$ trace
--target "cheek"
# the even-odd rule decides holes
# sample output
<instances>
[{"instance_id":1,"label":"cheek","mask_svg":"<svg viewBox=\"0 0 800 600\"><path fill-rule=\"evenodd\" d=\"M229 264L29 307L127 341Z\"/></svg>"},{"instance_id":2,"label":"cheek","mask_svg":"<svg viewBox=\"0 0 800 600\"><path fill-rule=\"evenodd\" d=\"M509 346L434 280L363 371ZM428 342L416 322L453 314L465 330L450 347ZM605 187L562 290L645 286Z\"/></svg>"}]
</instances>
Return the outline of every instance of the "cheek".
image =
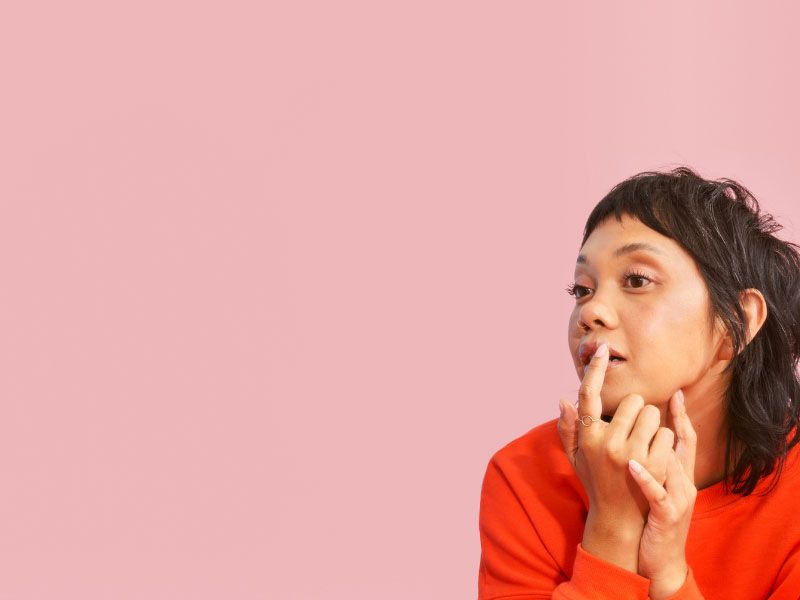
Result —
<instances>
[{"instance_id":1,"label":"cheek","mask_svg":"<svg viewBox=\"0 0 800 600\"><path fill-rule=\"evenodd\" d=\"M570 316L570 318L568 322L568 335L574 335L575 327L576 329L577 316L576 311L573 311Z\"/></svg>"},{"instance_id":2,"label":"cheek","mask_svg":"<svg viewBox=\"0 0 800 600\"><path fill-rule=\"evenodd\" d=\"M572 348L573 342L579 336L579 332L577 330L578 312L576 308L571 312L568 324L567 336L570 344L570 348Z\"/></svg>"},{"instance_id":3,"label":"cheek","mask_svg":"<svg viewBox=\"0 0 800 600\"><path fill-rule=\"evenodd\" d=\"M694 377L707 361L708 342L707 335L707 304L695 296L688 295L671 302L665 302L641 311L635 326L638 330L635 351L644 359L640 365L643 374L655 381L669 381L672 386L676 381Z\"/></svg>"},{"instance_id":4,"label":"cheek","mask_svg":"<svg viewBox=\"0 0 800 600\"><path fill-rule=\"evenodd\" d=\"M567 337L568 347L570 358L575 364L576 371L578 374L579 378L582 377L582 370L576 361L575 356L577 352L577 348L579 343L579 336L576 332L577 318L577 311L573 310L570 317L568 324Z\"/></svg>"}]
</instances>

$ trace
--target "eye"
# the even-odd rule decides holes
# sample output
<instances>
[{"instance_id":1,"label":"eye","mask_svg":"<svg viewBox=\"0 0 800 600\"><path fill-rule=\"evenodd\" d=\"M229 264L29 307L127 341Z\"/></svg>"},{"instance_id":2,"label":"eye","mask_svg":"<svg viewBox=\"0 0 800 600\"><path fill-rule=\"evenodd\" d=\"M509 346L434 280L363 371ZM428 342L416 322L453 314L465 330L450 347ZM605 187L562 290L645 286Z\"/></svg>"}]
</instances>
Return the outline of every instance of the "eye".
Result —
<instances>
[{"instance_id":1,"label":"eye","mask_svg":"<svg viewBox=\"0 0 800 600\"><path fill-rule=\"evenodd\" d=\"M567 293L574 296L577 299L583 298L586 295L591 292L591 288L590 288L573 283L566 288Z\"/></svg>"},{"instance_id":2,"label":"eye","mask_svg":"<svg viewBox=\"0 0 800 600\"><path fill-rule=\"evenodd\" d=\"M631 284L628 286L635 289L639 289L645 287L648 283L652 283L652 279L646 275L642 273L634 272L628 272L623 279Z\"/></svg>"}]
</instances>

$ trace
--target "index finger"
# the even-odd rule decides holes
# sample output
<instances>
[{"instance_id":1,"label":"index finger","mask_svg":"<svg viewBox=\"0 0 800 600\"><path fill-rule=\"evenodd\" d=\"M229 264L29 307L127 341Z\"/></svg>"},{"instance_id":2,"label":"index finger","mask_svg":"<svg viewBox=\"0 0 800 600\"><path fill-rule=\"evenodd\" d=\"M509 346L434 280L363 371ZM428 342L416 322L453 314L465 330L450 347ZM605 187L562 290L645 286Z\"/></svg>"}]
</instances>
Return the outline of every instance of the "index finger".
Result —
<instances>
[{"instance_id":1,"label":"index finger","mask_svg":"<svg viewBox=\"0 0 800 600\"><path fill-rule=\"evenodd\" d=\"M601 416L602 406L600 394L604 381L604 377L609 359L609 351L606 343L603 343L598 346L587 367L578 393L578 417L590 416L594 419L599 419Z\"/></svg>"}]
</instances>

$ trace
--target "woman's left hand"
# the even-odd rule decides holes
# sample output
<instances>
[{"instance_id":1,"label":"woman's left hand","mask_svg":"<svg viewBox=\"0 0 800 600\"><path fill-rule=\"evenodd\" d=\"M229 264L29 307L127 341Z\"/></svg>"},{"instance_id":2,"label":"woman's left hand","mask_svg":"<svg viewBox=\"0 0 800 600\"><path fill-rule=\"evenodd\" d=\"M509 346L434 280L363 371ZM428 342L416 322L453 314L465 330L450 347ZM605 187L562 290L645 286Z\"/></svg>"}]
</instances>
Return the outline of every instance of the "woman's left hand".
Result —
<instances>
[{"instance_id":1,"label":"woman's left hand","mask_svg":"<svg viewBox=\"0 0 800 600\"><path fill-rule=\"evenodd\" d=\"M650 506L650 510L640 544L639 555L639 574L650 579L650 599L655 600L667 598L677 592L684 584L688 571L685 555L685 548L697 491L694 482L694 469L696 446L696 434L685 409L682 391L671 398L670 405L677 442L675 449L671 449L667 464L666 479L663 485L635 461L630 461L629 466L634 479L639 485Z\"/></svg>"}]
</instances>

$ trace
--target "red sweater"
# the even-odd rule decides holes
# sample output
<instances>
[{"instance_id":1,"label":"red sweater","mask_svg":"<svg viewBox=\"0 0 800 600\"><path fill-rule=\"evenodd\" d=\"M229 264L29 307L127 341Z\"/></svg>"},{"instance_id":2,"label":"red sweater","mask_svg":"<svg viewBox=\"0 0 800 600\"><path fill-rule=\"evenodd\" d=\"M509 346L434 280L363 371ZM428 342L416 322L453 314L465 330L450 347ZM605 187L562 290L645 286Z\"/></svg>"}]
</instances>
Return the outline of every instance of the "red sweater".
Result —
<instances>
[{"instance_id":1,"label":"red sweater","mask_svg":"<svg viewBox=\"0 0 800 600\"><path fill-rule=\"evenodd\" d=\"M497 451L489 462L482 484L479 521L481 552L478 582L479 600L527 600L551 598L559 600L647 600L650 580L583 551L581 542L588 505L586 494L563 450L554 419L536 427ZM800 464L797 460L800 443L790 453L778 485L767 495L757 495L765 490L770 480L762 480L754 493L746 497L724 493L721 482L698 492L686 549L690 573L683 587L669 600L761 600L800 600Z\"/></svg>"}]
</instances>

